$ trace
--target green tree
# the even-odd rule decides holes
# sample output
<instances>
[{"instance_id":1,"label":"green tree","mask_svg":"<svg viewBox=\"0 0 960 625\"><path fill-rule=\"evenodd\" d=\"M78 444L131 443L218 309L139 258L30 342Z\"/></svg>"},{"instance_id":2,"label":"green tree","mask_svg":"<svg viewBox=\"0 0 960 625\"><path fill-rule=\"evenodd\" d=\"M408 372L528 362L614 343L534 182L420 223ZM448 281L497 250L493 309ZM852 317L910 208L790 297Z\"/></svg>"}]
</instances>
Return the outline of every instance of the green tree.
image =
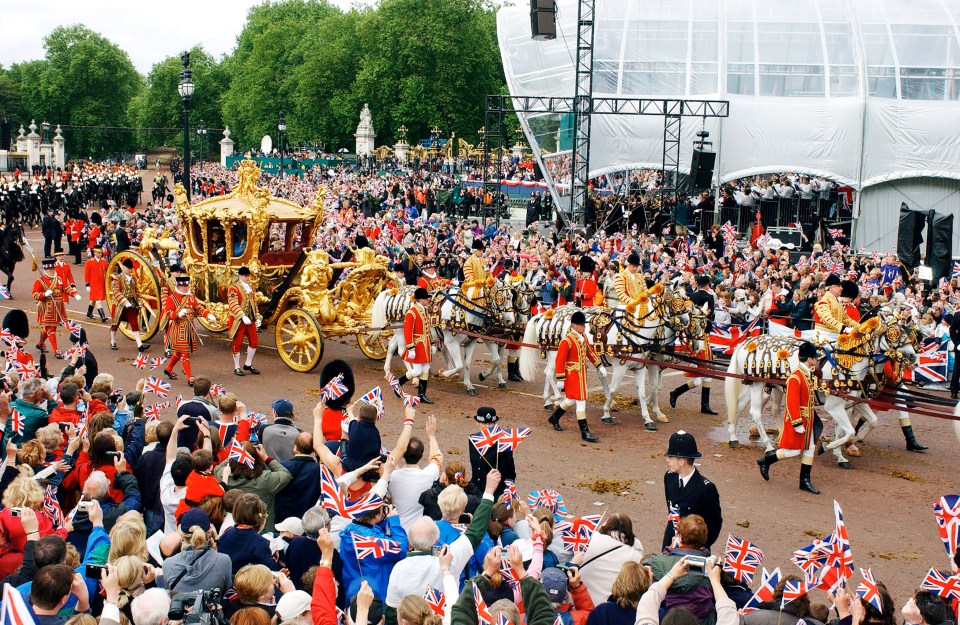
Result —
<instances>
[{"instance_id":1,"label":"green tree","mask_svg":"<svg viewBox=\"0 0 960 625\"><path fill-rule=\"evenodd\" d=\"M26 114L23 107L23 97L18 85L13 76L6 70L0 66L0 119L6 119L15 130L19 124L25 122ZM0 146L0 149L6 149L10 146Z\"/></svg>"},{"instance_id":2,"label":"green tree","mask_svg":"<svg viewBox=\"0 0 960 625\"><path fill-rule=\"evenodd\" d=\"M134 147L134 140L131 131L81 127L102 126L117 128L128 126L127 112L130 101L141 88L142 79L125 52L109 40L81 25L55 28L44 40L46 53L43 60L14 65L10 72L23 96L24 107L32 117L75 128L64 128L68 152L78 157L107 155Z\"/></svg>"},{"instance_id":3,"label":"green tree","mask_svg":"<svg viewBox=\"0 0 960 625\"><path fill-rule=\"evenodd\" d=\"M138 128L137 139L138 146L146 148L160 145L183 146L182 117L183 104L177 90L182 63L180 55L167 58L153 66L141 91L131 100L129 115L132 124ZM213 144L221 138L218 129L224 128L221 114L223 97L230 82L224 67L200 47L195 47L190 52L190 65L195 91L189 103L191 132L195 132L201 120L208 129L216 129L206 136ZM192 152L198 149L196 133L191 136ZM205 147L208 156L217 152ZM151 129L174 129L170 130L155 130Z\"/></svg>"}]
</instances>

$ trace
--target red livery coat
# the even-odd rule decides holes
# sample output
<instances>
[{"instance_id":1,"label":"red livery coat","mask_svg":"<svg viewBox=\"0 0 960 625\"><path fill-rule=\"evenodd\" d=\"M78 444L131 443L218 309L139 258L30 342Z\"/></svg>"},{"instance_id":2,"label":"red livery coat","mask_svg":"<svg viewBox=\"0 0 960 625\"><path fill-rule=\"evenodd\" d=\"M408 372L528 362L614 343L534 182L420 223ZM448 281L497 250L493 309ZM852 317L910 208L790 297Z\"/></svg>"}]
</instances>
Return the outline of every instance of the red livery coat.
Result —
<instances>
[{"instance_id":1,"label":"red livery coat","mask_svg":"<svg viewBox=\"0 0 960 625\"><path fill-rule=\"evenodd\" d=\"M431 338L432 329L427 311L418 303L414 302L407 311L404 320L404 332L405 348L404 361L411 363L428 363L432 361ZM414 357L410 358L407 353L411 350L415 351Z\"/></svg>"},{"instance_id":2,"label":"red livery coat","mask_svg":"<svg viewBox=\"0 0 960 625\"><path fill-rule=\"evenodd\" d=\"M85 262L84 267L84 281L85 285L90 287L89 297L90 301L101 301L106 300L106 277L108 262L104 257L99 259L92 257Z\"/></svg>"},{"instance_id":3,"label":"red livery coat","mask_svg":"<svg viewBox=\"0 0 960 625\"><path fill-rule=\"evenodd\" d=\"M37 302L37 323L42 327L59 326L66 318L66 309L64 303L67 296L76 295L76 289L65 283L59 276L51 277L41 276L35 281L32 291L32 296ZM45 296L46 290L51 290L53 294L49 298Z\"/></svg>"},{"instance_id":4,"label":"red livery coat","mask_svg":"<svg viewBox=\"0 0 960 625\"><path fill-rule=\"evenodd\" d=\"M798 367L789 377L786 384L786 411L784 416L781 434L778 444L781 449L806 450L810 445L810 438L813 432L814 416L814 393L813 382L809 374L802 368ZM796 432L794 428L800 425L806 430L801 434Z\"/></svg>"},{"instance_id":5,"label":"red livery coat","mask_svg":"<svg viewBox=\"0 0 960 625\"><path fill-rule=\"evenodd\" d=\"M419 278L417 285L418 287L426 289L428 292L432 292L446 285L448 281L436 276L431 277L424 275Z\"/></svg>"},{"instance_id":6,"label":"red livery coat","mask_svg":"<svg viewBox=\"0 0 960 625\"><path fill-rule=\"evenodd\" d=\"M248 294L245 289L238 281L229 287L228 292L228 306L230 313L228 321L229 333L231 337L235 336L237 332L241 330L243 325L242 317L247 315L253 325L261 316L258 311L255 298L256 293L251 286L251 290Z\"/></svg>"},{"instance_id":7,"label":"red livery coat","mask_svg":"<svg viewBox=\"0 0 960 625\"><path fill-rule=\"evenodd\" d=\"M585 337L571 330L559 344L555 361L556 377L558 381L564 381L564 391L566 398L573 400L587 400L587 375L586 366L588 361L595 366L600 366L600 359L594 348Z\"/></svg>"},{"instance_id":8,"label":"red livery coat","mask_svg":"<svg viewBox=\"0 0 960 625\"><path fill-rule=\"evenodd\" d=\"M205 316L209 313L191 292L185 295L173 291L169 294L164 302L163 314L167 320L166 345L171 351L191 353L197 349L199 340L192 322L196 316ZM179 314L181 310L187 310L187 315L181 318Z\"/></svg>"}]
</instances>

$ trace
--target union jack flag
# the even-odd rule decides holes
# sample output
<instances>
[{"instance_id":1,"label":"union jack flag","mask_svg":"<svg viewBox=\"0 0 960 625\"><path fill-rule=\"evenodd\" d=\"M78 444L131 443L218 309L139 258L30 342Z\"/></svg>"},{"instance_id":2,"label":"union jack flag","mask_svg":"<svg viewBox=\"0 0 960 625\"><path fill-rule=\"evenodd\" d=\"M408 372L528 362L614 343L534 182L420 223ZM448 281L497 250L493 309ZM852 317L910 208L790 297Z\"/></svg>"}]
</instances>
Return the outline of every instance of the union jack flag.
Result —
<instances>
[{"instance_id":1,"label":"union jack flag","mask_svg":"<svg viewBox=\"0 0 960 625\"><path fill-rule=\"evenodd\" d=\"M268 418L263 412L257 412L250 416L254 423L257 427L261 427L265 426L269 423Z\"/></svg>"},{"instance_id":2,"label":"union jack flag","mask_svg":"<svg viewBox=\"0 0 960 625\"><path fill-rule=\"evenodd\" d=\"M175 400L175 405L179 410L179 408L183 402L183 400L182 395L178 395Z\"/></svg>"},{"instance_id":3,"label":"union jack flag","mask_svg":"<svg viewBox=\"0 0 960 625\"><path fill-rule=\"evenodd\" d=\"M370 512L382 506L383 502L379 496L369 493L361 499L354 502L347 502L332 473L325 466L321 465L321 492L322 506L330 512L348 519L352 519Z\"/></svg>"},{"instance_id":4,"label":"union jack flag","mask_svg":"<svg viewBox=\"0 0 960 625\"><path fill-rule=\"evenodd\" d=\"M870 569L862 569L861 567L860 571L862 579L855 592L859 597L871 605L880 612L882 613L882 600L880 595L878 586L874 578Z\"/></svg>"},{"instance_id":5,"label":"union jack flag","mask_svg":"<svg viewBox=\"0 0 960 625\"><path fill-rule=\"evenodd\" d=\"M762 550L751 543L729 534L725 550L725 559L723 565L723 570L730 573L739 581L751 586L754 575L764 556Z\"/></svg>"},{"instance_id":6,"label":"union jack flag","mask_svg":"<svg viewBox=\"0 0 960 625\"><path fill-rule=\"evenodd\" d=\"M838 228L828 228L828 233L832 239L836 240L845 236L843 230Z\"/></svg>"},{"instance_id":7,"label":"union jack flag","mask_svg":"<svg viewBox=\"0 0 960 625\"><path fill-rule=\"evenodd\" d=\"M565 551L575 553L586 549L601 520L602 515L588 515L590 516L576 517L558 524L555 526L554 531L560 535L562 542L562 546Z\"/></svg>"},{"instance_id":8,"label":"union jack flag","mask_svg":"<svg viewBox=\"0 0 960 625\"><path fill-rule=\"evenodd\" d=\"M377 538L372 536L363 536L355 533L351 533L351 537L356 551L356 556L358 560L362 560L372 556L379 559L388 554L397 554L401 552L401 546L399 542L386 539Z\"/></svg>"},{"instance_id":9,"label":"union jack flag","mask_svg":"<svg viewBox=\"0 0 960 625\"><path fill-rule=\"evenodd\" d=\"M229 449L228 459L233 460L252 469L255 467L255 458L248 452L247 452L243 445L236 440L233 440Z\"/></svg>"},{"instance_id":10,"label":"union jack flag","mask_svg":"<svg viewBox=\"0 0 960 625\"><path fill-rule=\"evenodd\" d=\"M338 374L325 385L321 391L321 396L324 401L327 402L334 400L344 395L348 391L347 387L343 382L344 377L343 374Z\"/></svg>"},{"instance_id":11,"label":"union jack flag","mask_svg":"<svg viewBox=\"0 0 960 625\"><path fill-rule=\"evenodd\" d=\"M948 555L952 559L957 552L960 532L960 495L953 494L943 496L933 507L935 518L937 522L938 530Z\"/></svg>"},{"instance_id":12,"label":"union jack flag","mask_svg":"<svg viewBox=\"0 0 960 625\"><path fill-rule=\"evenodd\" d=\"M430 586L428 586L425 592L424 599L426 600L434 614L438 616L443 617L445 613L445 594L441 591Z\"/></svg>"},{"instance_id":13,"label":"union jack flag","mask_svg":"<svg viewBox=\"0 0 960 625\"><path fill-rule=\"evenodd\" d=\"M65 519L58 500L55 487L48 485L44 492L44 497L42 507L42 512L51 522L54 528L59 528L63 526Z\"/></svg>"},{"instance_id":14,"label":"union jack flag","mask_svg":"<svg viewBox=\"0 0 960 625\"><path fill-rule=\"evenodd\" d=\"M679 507L674 505L670 505L668 511L668 523L671 523L674 531L674 535L669 546L671 548L680 547L680 538L677 532L680 520Z\"/></svg>"},{"instance_id":15,"label":"union jack flag","mask_svg":"<svg viewBox=\"0 0 960 625\"><path fill-rule=\"evenodd\" d=\"M915 367L906 368L904 372L904 380L925 383L946 382L948 369L948 343L935 338L926 338L920 349Z\"/></svg>"},{"instance_id":16,"label":"union jack flag","mask_svg":"<svg viewBox=\"0 0 960 625\"><path fill-rule=\"evenodd\" d=\"M872 251L871 254L871 262L875 264L880 264L882 260L881 255L878 251ZM960 266L960 263L956 263L954 269L956 271L958 266Z\"/></svg>"},{"instance_id":17,"label":"union jack flag","mask_svg":"<svg viewBox=\"0 0 960 625\"><path fill-rule=\"evenodd\" d=\"M150 358L150 369L152 370L163 365L167 362L167 359L162 357Z\"/></svg>"},{"instance_id":18,"label":"union jack flag","mask_svg":"<svg viewBox=\"0 0 960 625\"><path fill-rule=\"evenodd\" d=\"M960 575L948 576L934 568L930 568L927 574L921 582L921 589L934 593L945 599L952 600L956 600L960 599Z\"/></svg>"},{"instance_id":19,"label":"union jack flag","mask_svg":"<svg viewBox=\"0 0 960 625\"><path fill-rule=\"evenodd\" d=\"M721 227L723 239L727 242L731 242L735 240L737 236L737 232L735 228L729 220Z\"/></svg>"},{"instance_id":20,"label":"union jack flag","mask_svg":"<svg viewBox=\"0 0 960 625\"><path fill-rule=\"evenodd\" d=\"M807 256L802 256L796 265L798 269L802 269L806 267L809 263L809 260Z\"/></svg>"},{"instance_id":21,"label":"union jack flag","mask_svg":"<svg viewBox=\"0 0 960 625\"><path fill-rule=\"evenodd\" d=\"M0 340L5 341L8 345L12 345L16 342L14 336L12 332L6 328L2 328L0 331Z\"/></svg>"},{"instance_id":22,"label":"union jack flag","mask_svg":"<svg viewBox=\"0 0 960 625\"><path fill-rule=\"evenodd\" d=\"M214 383L216 384L211 385L210 390L211 395L215 397L225 395L226 393L225 387L222 385Z\"/></svg>"},{"instance_id":23,"label":"union jack flag","mask_svg":"<svg viewBox=\"0 0 960 625\"><path fill-rule=\"evenodd\" d=\"M817 583L820 571L827 561L827 555L821 552L820 547L821 541L818 540L811 544L795 551L791 559L804 573L805 580L812 585Z\"/></svg>"},{"instance_id":24,"label":"union jack flag","mask_svg":"<svg viewBox=\"0 0 960 625\"><path fill-rule=\"evenodd\" d=\"M137 369L142 370L146 369L149 361L149 357L145 354L141 352L137 356L132 363Z\"/></svg>"},{"instance_id":25,"label":"union jack flag","mask_svg":"<svg viewBox=\"0 0 960 625\"><path fill-rule=\"evenodd\" d=\"M567 510L562 496L558 491L551 489L545 489L531 491L528 496L527 501L533 511L541 507L549 508L554 514L556 520L559 520L567 516Z\"/></svg>"},{"instance_id":26,"label":"union jack flag","mask_svg":"<svg viewBox=\"0 0 960 625\"><path fill-rule=\"evenodd\" d=\"M84 358L86 354L88 347L88 343L84 342L85 343L78 343L71 347L68 351L66 355L67 359L71 360L75 358Z\"/></svg>"},{"instance_id":27,"label":"union jack flag","mask_svg":"<svg viewBox=\"0 0 960 625\"><path fill-rule=\"evenodd\" d=\"M380 386L377 386L366 393L361 399L361 400L377 408L377 420L379 421L382 417L384 413L383 396L382 391Z\"/></svg>"},{"instance_id":28,"label":"union jack flag","mask_svg":"<svg viewBox=\"0 0 960 625\"><path fill-rule=\"evenodd\" d=\"M478 625L493 625L493 619L483 598L479 588L475 583L473 587L474 602L478 618Z\"/></svg>"},{"instance_id":29,"label":"union jack flag","mask_svg":"<svg viewBox=\"0 0 960 625\"><path fill-rule=\"evenodd\" d=\"M498 442L498 448L499 452L514 451L522 441L526 439L532 432L531 427L503 430L503 434Z\"/></svg>"},{"instance_id":30,"label":"union jack flag","mask_svg":"<svg viewBox=\"0 0 960 625\"><path fill-rule=\"evenodd\" d=\"M79 338L81 334L81 326L77 323L69 319L65 319L63 324L66 330L72 335Z\"/></svg>"},{"instance_id":31,"label":"union jack flag","mask_svg":"<svg viewBox=\"0 0 960 625\"><path fill-rule=\"evenodd\" d=\"M960 278L960 261L956 261L953 265L951 276L953 278Z\"/></svg>"},{"instance_id":32,"label":"union jack flag","mask_svg":"<svg viewBox=\"0 0 960 625\"><path fill-rule=\"evenodd\" d=\"M798 599L807 593L809 589L807 582L803 580L786 580L784 583L782 599L781 605L781 609L794 600Z\"/></svg>"},{"instance_id":33,"label":"union jack flag","mask_svg":"<svg viewBox=\"0 0 960 625\"><path fill-rule=\"evenodd\" d=\"M10 417L12 421L12 429L17 435L22 437L24 434L24 420L21 414L16 408L11 409Z\"/></svg>"},{"instance_id":34,"label":"union jack flag","mask_svg":"<svg viewBox=\"0 0 960 625\"><path fill-rule=\"evenodd\" d=\"M477 433L470 435L469 439L481 456L485 454L488 450L497 445L505 432L497 426L493 425Z\"/></svg>"},{"instance_id":35,"label":"union jack flag","mask_svg":"<svg viewBox=\"0 0 960 625\"><path fill-rule=\"evenodd\" d=\"M402 393L402 400L405 407L410 408L415 408L420 402L420 397L416 395L406 393Z\"/></svg>"},{"instance_id":36,"label":"union jack flag","mask_svg":"<svg viewBox=\"0 0 960 625\"><path fill-rule=\"evenodd\" d=\"M828 256L824 256L820 261L820 265L822 270L828 272L832 272L834 268L834 261L832 257Z\"/></svg>"},{"instance_id":37,"label":"union jack flag","mask_svg":"<svg viewBox=\"0 0 960 625\"><path fill-rule=\"evenodd\" d=\"M171 387L170 383L153 376L149 376L146 380L144 387L144 392L149 393L153 393L162 398L166 398L170 391Z\"/></svg>"},{"instance_id":38,"label":"union jack flag","mask_svg":"<svg viewBox=\"0 0 960 625\"><path fill-rule=\"evenodd\" d=\"M26 363L21 362L18 360L14 360L13 364L18 376L21 381L23 381L30 377L34 376L35 374L33 367Z\"/></svg>"},{"instance_id":39,"label":"union jack flag","mask_svg":"<svg viewBox=\"0 0 960 625\"><path fill-rule=\"evenodd\" d=\"M761 574L761 582L759 587L753 596L748 601L742 610L743 615L758 610L760 605L764 603L773 601L774 593L776 587L779 583L781 578L781 570L777 568L770 572L763 568Z\"/></svg>"},{"instance_id":40,"label":"union jack flag","mask_svg":"<svg viewBox=\"0 0 960 625\"><path fill-rule=\"evenodd\" d=\"M385 376L388 381L389 386L392 388L397 395L401 394L401 389L398 378L392 374L388 374Z\"/></svg>"},{"instance_id":41,"label":"union jack flag","mask_svg":"<svg viewBox=\"0 0 960 625\"><path fill-rule=\"evenodd\" d=\"M832 269L830 271L834 274L839 276L843 274L844 268L844 263L838 260L834 262Z\"/></svg>"},{"instance_id":42,"label":"union jack flag","mask_svg":"<svg viewBox=\"0 0 960 625\"><path fill-rule=\"evenodd\" d=\"M762 327L760 327L760 316L755 319L740 326L713 324L710 336L710 345L711 349L714 354L732 356L737 346L750 337L759 336L762 332Z\"/></svg>"},{"instance_id":43,"label":"union jack flag","mask_svg":"<svg viewBox=\"0 0 960 625\"><path fill-rule=\"evenodd\" d=\"M512 507L512 503L517 499L517 493L514 481L512 480L505 480L504 485L505 487L503 493L504 503L508 508Z\"/></svg>"},{"instance_id":44,"label":"union jack flag","mask_svg":"<svg viewBox=\"0 0 960 625\"><path fill-rule=\"evenodd\" d=\"M160 419L160 412L170 407L170 402L163 402L149 406L144 409L143 413L148 423L152 421Z\"/></svg>"},{"instance_id":45,"label":"union jack flag","mask_svg":"<svg viewBox=\"0 0 960 625\"><path fill-rule=\"evenodd\" d=\"M3 583L3 589L2 602L0 602L0 622L4 625L35 625L36 621L33 617L31 611L27 608L22 594L8 583Z\"/></svg>"}]
</instances>

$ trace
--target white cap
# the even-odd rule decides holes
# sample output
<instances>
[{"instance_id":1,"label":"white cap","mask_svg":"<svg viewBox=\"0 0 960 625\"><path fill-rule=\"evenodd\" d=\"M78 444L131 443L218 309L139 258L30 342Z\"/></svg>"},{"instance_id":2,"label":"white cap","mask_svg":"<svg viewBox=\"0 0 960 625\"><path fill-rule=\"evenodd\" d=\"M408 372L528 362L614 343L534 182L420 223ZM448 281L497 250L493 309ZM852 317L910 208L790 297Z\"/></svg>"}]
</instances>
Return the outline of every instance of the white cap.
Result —
<instances>
[{"instance_id":1,"label":"white cap","mask_svg":"<svg viewBox=\"0 0 960 625\"><path fill-rule=\"evenodd\" d=\"M305 612L310 611L311 607L311 595L301 590L293 590L293 591L283 594L276 605L276 612L284 621L294 619Z\"/></svg>"},{"instance_id":2,"label":"white cap","mask_svg":"<svg viewBox=\"0 0 960 625\"><path fill-rule=\"evenodd\" d=\"M276 523L275 528L277 532L286 532L297 536L301 536L304 534L304 530L301 519L294 517L290 517L277 524Z\"/></svg>"}]
</instances>

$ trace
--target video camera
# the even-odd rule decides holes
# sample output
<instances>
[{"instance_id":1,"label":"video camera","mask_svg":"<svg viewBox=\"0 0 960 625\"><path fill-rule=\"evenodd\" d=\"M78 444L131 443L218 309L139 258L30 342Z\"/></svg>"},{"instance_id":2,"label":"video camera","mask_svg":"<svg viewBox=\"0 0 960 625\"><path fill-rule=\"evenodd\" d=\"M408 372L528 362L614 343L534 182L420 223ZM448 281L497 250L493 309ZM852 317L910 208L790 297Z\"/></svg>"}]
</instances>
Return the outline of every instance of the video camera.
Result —
<instances>
[{"instance_id":1,"label":"video camera","mask_svg":"<svg viewBox=\"0 0 960 625\"><path fill-rule=\"evenodd\" d=\"M182 621L184 625L196 624L203 625L228 625L220 607L221 595L219 589L209 589L177 594L172 598L168 613L168 619L172 621Z\"/></svg>"}]
</instances>

